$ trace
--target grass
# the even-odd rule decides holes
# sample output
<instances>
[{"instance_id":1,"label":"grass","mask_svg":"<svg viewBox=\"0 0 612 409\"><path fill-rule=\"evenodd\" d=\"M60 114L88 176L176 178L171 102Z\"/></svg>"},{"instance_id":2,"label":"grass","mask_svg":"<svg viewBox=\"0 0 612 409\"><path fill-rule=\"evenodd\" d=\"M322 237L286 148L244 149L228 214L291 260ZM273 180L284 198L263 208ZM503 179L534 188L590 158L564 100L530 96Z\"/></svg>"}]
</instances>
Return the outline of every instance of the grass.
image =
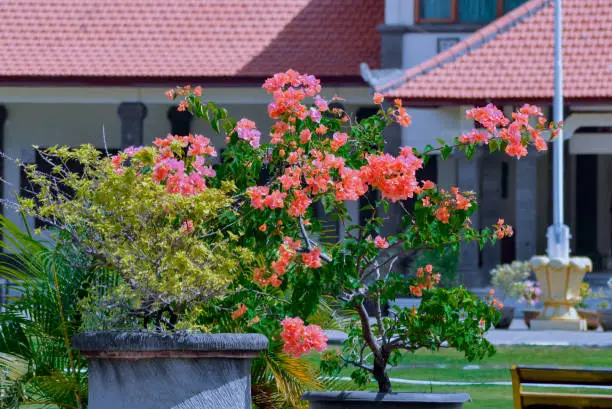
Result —
<instances>
[{"instance_id":1,"label":"grass","mask_svg":"<svg viewBox=\"0 0 612 409\"><path fill-rule=\"evenodd\" d=\"M390 370L391 378L436 382L440 381L481 382L511 381L509 369L513 364L557 366L598 367L612 367L612 349L598 348L543 346L499 346L494 356L480 362L467 362L461 353L447 349L436 352L421 350L413 354L404 355L398 367ZM462 386L416 385L393 383L393 391L422 392L467 392L472 398L472 403L466 404L465 409L512 409L513 405L511 386L479 385ZM599 391L595 390L564 389L559 392L566 393L578 392L612 394L610 390ZM549 389L537 388L538 391L555 391L554 387ZM368 389L376 391L376 385L372 384ZM351 371L347 370L342 375L348 377ZM318 361L314 355L310 359Z\"/></svg>"}]
</instances>

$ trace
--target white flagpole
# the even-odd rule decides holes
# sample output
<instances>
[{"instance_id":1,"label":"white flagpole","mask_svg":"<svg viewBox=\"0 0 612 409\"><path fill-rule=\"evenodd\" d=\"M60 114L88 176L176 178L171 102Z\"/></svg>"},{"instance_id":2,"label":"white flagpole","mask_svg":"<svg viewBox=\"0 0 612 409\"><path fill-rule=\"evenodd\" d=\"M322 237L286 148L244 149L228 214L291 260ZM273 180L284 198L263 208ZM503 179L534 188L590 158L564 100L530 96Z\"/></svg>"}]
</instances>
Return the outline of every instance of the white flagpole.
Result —
<instances>
[{"instance_id":1,"label":"white flagpole","mask_svg":"<svg viewBox=\"0 0 612 409\"><path fill-rule=\"evenodd\" d=\"M563 130L560 130L556 140L553 144L553 225L549 227L547 232L548 246L547 254L551 257L569 258L569 241L571 236L569 232L569 227L564 224L564 159ZM553 120L558 123L563 120L564 113L563 84L562 36L562 0L554 0L554 88L553 111Z\"/></svg>"}]
</instances>

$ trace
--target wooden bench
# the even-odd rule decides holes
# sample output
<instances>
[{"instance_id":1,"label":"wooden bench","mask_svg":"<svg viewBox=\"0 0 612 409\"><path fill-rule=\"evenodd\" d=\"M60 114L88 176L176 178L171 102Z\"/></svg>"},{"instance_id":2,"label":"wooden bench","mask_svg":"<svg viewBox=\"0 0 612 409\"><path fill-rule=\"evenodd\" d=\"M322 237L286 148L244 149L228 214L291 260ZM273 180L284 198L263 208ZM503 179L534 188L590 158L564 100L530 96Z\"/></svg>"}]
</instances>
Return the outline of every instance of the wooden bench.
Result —
<instances>
[{"instance_id":1,"label":"wooden bench","mask_svg":"<svg viewBox=\"0 0 612 409\"><path fill-rule=\"evenodd\" d=\"M541 392L524 392L522 386L532 384L550 384L552 388L556 385L575 385L579 389L581 385L596 386L612 386L612 368L558 368L531 366L513 366L511 369L514 405L514 409L533 408L574 408L587 409L594 408L612 408L612 395L596 394Z\"/></svg>"}]
</instances>

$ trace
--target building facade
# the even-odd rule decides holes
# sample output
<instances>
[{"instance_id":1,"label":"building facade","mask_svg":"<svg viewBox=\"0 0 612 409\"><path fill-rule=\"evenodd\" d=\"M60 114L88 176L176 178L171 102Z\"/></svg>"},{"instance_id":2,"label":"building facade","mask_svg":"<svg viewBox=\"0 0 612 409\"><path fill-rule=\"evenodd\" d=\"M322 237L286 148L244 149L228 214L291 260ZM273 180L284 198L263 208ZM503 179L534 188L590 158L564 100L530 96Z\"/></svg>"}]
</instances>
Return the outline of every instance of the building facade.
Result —
<instances>
[{"instance_id":1,"label":"building facade","mask_svg":"<svg viewBox=\"0 0 612 409\"><path fill-rule=\"evenodd\" d=\"M391 98L401 98L411 109L415 126L398 130L400 143L421 147L439 137L447 140L475 128L475 123L465 120L465 110L474 106L494 103L508 114L524 103L539 104L550 119L553 89L553 2L549 0L513 1L502 0L446 1L426 0L398 1L386 0L385 24L380 29L382 37L382 70L374 70L364 65L361 71L373 88ZM571 245L574 254L592 257L596 271L612 270L612 64L612 1L564 0L564 57L566 110L564 133L566 147L565 196L565 219L573 234ZM438 161L438 181L443 186L457 185L464 189L478 192L481 206L473 221L480 227L491 226L500 216L513 225L516 233L512 240L506 240L481 252L474 246L467 246L462 250L461 269L468 285L483 286L488 283L488 271L498 263L528 259L535 254L544 254L546 247L546 227L552 223L552 155L544 153L530 155L517 161L502 154L480 154L470 162L458 155L447 161Z\"/></svg>"},{"instance_id":2,"label":"building facade","mask_svg":"<svg viewBox=\"0 0 612 409\"><path fill-rule=\"evenodd\" d=\"M439 137L448 140L475 127L463 114L473 106L493 102L509 113L518 103L536 103L549 112L552 99L552 1L548 0L235 0L168 2L164 0L111 1L98 4L76 0L53 0L40 3L13 2L0 9L0 150L27 163L37 162L31 145L78 145L86 142L108 150L147 143L168 133L197 132L211 137L219 150L225 142L203 124L177 112L163 91L178 84L201 84L206 98L228 108L233 116L252 118L263 131L271 125L265 110L269 99L260 85L267 76L291 68L321 77L326 97L343 96L345 109L360 116L372 113L371 93L376 89L391 98L402 98L414 120L412 127L391 129L387 137L391 151L403 144L421 148ZM566 0L566 76L567 120L566 218L574 236L572 244L575 254L590 255L600 271L611 267L612 102L612 0ZM476 287L488 285L488 270L501 262L527 259L546 250L545 228L551 223L551 154L534 154L517 161L500 154L490 155L483 153L470 162L457 155L445 161L433 160L426 174L444 187L456 186L478 192L481 206L473 222L480 226L492 225L500 216L515 227L516 236L482 252L468 245L461 253L461 270L467 284ZM12 161L5 159L0 165L3 199L10 202L22 187L23 179ZM7 203L3 213L19 222Z\"/></svg>"}]
</instances>

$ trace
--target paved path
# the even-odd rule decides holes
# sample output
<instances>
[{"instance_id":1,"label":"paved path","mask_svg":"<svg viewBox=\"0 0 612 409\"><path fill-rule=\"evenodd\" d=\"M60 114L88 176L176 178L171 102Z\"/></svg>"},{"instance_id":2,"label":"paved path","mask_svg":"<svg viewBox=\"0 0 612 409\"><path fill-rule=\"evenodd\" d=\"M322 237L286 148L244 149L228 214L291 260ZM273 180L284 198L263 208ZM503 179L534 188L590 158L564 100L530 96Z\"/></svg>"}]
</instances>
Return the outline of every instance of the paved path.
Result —
<instances>
[{"instance_id":1,"label":"paved path","mask_svg":"<svg viewBox=\"0 0 612 409\"><path fill-rule=\"evenodd\" d=\"M509 330L492 330L487 334L487 338L495 345L534 345L567 346L602 347L607 347L612 348L612 332L604 332L600 329L596 331L586 331L582 332L576 331L548 330L535 331L527 329L523 321L519 319L514 319ZM340 331L326 331L328 335L330 344L340 344L346 338L346 334Z\"/></svg>"}]
</instances>

